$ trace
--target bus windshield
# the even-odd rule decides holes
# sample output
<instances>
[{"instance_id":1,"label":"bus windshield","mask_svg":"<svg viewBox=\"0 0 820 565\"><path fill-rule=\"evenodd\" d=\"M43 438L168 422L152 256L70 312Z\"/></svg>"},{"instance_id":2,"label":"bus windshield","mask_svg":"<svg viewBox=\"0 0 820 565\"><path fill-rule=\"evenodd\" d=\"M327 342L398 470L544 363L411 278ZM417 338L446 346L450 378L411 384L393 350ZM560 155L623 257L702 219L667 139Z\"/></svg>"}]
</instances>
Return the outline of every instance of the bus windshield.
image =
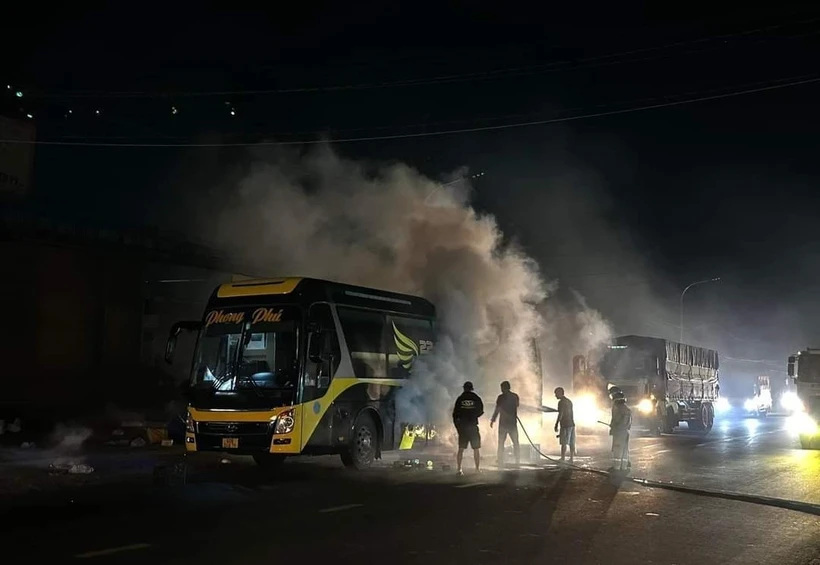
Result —
<instances>
[{"instance_id":1,"label":"bus windshield","mask_svg":"<svg viewBox=\"0 0 820 565\"><path fill-rule=\"evenodd\" d=\"M295 389L298 383L298 308L259 308L251 310L222 310L209 312L206 316L204 327L200 335L192 371L191 385L199 389L211 389L218 392L256 391L261 394L271 391Z\"/></svg>"}]
</instances>

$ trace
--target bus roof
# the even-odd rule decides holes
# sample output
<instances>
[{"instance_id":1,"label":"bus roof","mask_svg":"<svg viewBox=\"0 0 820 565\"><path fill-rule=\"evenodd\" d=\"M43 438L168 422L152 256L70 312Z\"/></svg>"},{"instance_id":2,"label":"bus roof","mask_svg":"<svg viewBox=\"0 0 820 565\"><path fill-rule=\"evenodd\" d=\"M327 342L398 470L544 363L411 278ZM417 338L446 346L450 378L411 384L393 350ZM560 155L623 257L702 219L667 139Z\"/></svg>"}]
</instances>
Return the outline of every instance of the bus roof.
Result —
<instances>
[{"instance_id":1,"label":"bus roof","mask_svg":"<svg viewBox=\"0 0 820 565\"><path fill-rule=\"evenodd\" d=\"M283 277L276 278L237 280L230 283L223 284L216 288L211 298L212 303L217 302L240 306L244 304L258 303L261 297L275 297L293 296L295 300L301 303L307 303L319 301L329 301L334 303L393 312L397 312L435 318L435 307L430 301L420 297L377 289L344 284L333 281L301 277Z\"/></svg>"}]
</instances>

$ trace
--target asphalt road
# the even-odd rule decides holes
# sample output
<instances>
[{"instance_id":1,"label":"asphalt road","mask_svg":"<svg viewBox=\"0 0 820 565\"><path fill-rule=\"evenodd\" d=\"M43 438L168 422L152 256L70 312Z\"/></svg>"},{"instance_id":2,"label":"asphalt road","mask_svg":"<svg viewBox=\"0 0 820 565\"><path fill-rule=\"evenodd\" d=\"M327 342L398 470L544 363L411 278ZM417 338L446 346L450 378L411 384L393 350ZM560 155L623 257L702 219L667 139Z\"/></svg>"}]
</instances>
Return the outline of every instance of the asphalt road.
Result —
<instances>
[{"instance_id":1,"label":"asphalt road","mask_svg":"<svg viewBox=\"0 0 820 565\"><path fill-rule=\"evenodd\" d=\"M288 463L279 477L267 477L242 458L232 458L232 464L194 466L190 484L183 487L154 488L149 481L64 491L50 497L20 501L5 510L0 536L6 548L23 550L26 562L171 563L266 563L297 559L309 563L326 560L338 563L483 563L730 564L771 563L820 564L820 520L817 516L777 508L648 488L562 467L528 468L503 473L491 470L461 478L443 470L405 470L386 465L361 474L342 470L333 459ZM660 438L634 438L633 474L681 480L692 486L720 487L775 496L802 494L799 499L818 502L818 453L792 449L782 418L752 423L741 419L719 426L706 437L686 433ZM580 439L582 463L604 462L604 443L586 435Z\"/></svg>"},{"instance_id":2,"label":"asphalt road","mask_svg":"<svg viewBox=\"0 0 820 565\"><path fill-rule=\"evenodd\" d=\"M725 490L820 504L820 450L800 450L797 437L789 430L789 418L775 416L757 419L729 415L719 418L709 434L690 432L685 427L671 435L658 438L633 431L631 442L632 475L662 481L671 481L693 487ZM608 457L606 440L602 437L581 436L579 442L580 464L605 468Z\"/></svg>"}]
</instances>

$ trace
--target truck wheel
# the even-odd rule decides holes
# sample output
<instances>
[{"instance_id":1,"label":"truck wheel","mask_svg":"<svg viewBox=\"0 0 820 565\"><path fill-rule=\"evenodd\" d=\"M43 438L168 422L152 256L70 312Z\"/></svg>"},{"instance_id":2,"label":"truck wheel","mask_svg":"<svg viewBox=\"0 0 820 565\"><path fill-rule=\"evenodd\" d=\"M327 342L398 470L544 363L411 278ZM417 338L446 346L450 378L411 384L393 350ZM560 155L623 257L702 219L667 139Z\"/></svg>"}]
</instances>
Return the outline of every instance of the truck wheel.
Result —
<instances>
[{"instance_id":1,"label":"truck wheel","mask_svg":"<svg viewBox=\"0 0 820 565\"><path fill-rule=\"evenodd\" d=\"M651 432L654 437L660 437L663 431L665 418L663 413L659 407L656 412L655 418L652 424Z\"/></svg>"},{"instance_id":2,"label":"truck wheel","mask_svg":"<svg viewBox=\"0 0 820 565\"><path fill-rule=\"evenodd\" d=\"M664 424L663 432L669 434L673 433L675 428L678 423L674 411L671 407L668 407Z\"/></svg>"},{"instance_id":3,"label":"truck wheel","mask_svg":"<svg viewBox=\"0 0 820 565\"><path fill-rule=\"evenodd\" d=\"M712 404L705 404L702 409L703 428L707 433L712 429L714 422L714 410Z\"/></svg>"},{"instance_id":4,"label":"truck wheel","mask_svg":"<svg viewBox=\"0 0 820 565\"><path fill-rule=\"evenodd\" d=\"M367 414L362 414L357 419L354 425L352 440L351 445L344 450L340 455L345 466L359 470L367 468L371 466L376 457L378 444L378 434L375 425L371 416Z\"/></svg>"}]
</instances>

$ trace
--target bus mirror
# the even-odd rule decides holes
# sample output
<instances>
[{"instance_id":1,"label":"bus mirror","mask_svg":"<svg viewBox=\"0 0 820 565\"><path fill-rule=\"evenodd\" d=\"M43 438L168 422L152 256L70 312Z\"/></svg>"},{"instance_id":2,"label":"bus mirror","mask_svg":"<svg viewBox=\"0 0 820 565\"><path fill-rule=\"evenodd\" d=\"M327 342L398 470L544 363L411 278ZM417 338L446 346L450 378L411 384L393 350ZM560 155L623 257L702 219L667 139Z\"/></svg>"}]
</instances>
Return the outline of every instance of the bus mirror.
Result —
<instances>
[{"instance_id":1,"label":"bus mirror","mask_svg":"<svg viewBox=\"0 0 820 565\"><path fill-rule=\"evenodd\" d=\"M309 334L308 352L308 356L311 362L315 363L319 363L323 362L323 354L324 334L321 332L313 332Z\"/></svg>"},{"instance_id":2,"label":"bus mirror","mask_svg":"<svg viewBox=\"0 0 820 565\"><path fill-rule=\"evenodd\" d=\"M182 331L193 332L200 331L201 323L197 321L184 321L175 323L170 329L168 338L166 343L165 356L164 356L166 363L171 364L173 361L173 357L176 346L178 336Z\"/></svg>"},{"instance_id":3,"label":"bus mirror","mask_svg":"<svg viewBox=\"0 0 820 565\"><path fill-rule=\"evenodd\" d=\"M164 358L167 364L172 364L173 360L174 351L176 346L177 339L177 335L172 334L168 337L166 345Z\"/></svg>"}]
</instances>

